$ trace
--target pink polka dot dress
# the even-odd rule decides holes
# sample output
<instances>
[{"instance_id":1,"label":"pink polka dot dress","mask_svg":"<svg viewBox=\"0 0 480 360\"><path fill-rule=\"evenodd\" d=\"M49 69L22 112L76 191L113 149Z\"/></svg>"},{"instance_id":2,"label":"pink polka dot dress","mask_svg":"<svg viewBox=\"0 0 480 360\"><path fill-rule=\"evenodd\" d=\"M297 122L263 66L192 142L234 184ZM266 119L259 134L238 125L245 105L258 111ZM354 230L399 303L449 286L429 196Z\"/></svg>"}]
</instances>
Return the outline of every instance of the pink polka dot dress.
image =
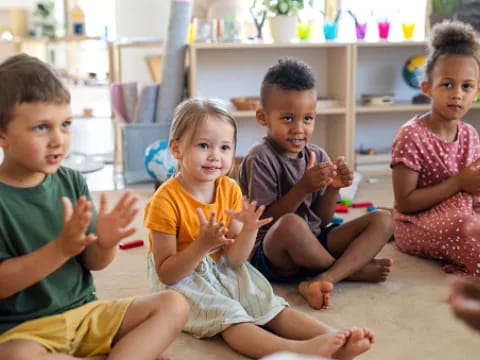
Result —
<instances>
[{"instance_id":1,"label":"pink polka dot dress","mask_svg":"<svg viewBox=\"0 0 480 360\"><path fill-rule=\"evenodd\" d=\"M470 193L460 192L441 203L429 209L413 214L404 214L399 212L395 203L394 210L394 224L395 244L400 250L409 254L440 260L445 271L467 274L480 279L480 239L475 239L465 234L464 228L476 213L473 207L473 197ZM446 142L433 133L422 119L415 117L402 126L395 137L392 147L392 167L398 164L402 164L419 174L417 188L422 188L439 184L454 175L458 174L461 170L480 157L480 146L478 134L472 126L461 121L458 122L458 131L456 140L452 142Z\"/></svg>"}]
</instances>

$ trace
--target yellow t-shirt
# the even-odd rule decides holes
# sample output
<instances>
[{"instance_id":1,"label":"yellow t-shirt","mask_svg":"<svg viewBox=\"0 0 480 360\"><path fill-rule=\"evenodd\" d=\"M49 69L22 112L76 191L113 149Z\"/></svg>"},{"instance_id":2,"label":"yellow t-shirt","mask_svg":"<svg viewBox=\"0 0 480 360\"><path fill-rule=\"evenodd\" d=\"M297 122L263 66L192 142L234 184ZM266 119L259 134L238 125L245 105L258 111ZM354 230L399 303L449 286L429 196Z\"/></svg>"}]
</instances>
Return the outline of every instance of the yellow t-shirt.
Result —
<instances>
[{"instance_id":1,"label":"yellow t-shirt","mask_svg":"<svg viewBox=\"0 0 480 360\"><path fill-rule=\"evenodd\" d=\"M224 221L228 228L231 218L225 214L225 210L229 209L234 210L241 210L242 206L242 193L237 183L229 177L224 176L216 179L216 191L214 203L206 204L199 201L189 194L182 186L176 178L171 178L165 182L158 188L153 197L145 207L144 224L148 229L177 236L177 252L181 251L188 247L191 243L197 239L200 231L200 225L196 208L202 208L208 220L210 218L212 211L216 211L216 216L217 222ZM210 254L213 260L217 261L224 251L222 249ZM152 234L150 230L149 237L149 249L152 250Z\"/></svg>"}]
</instances>

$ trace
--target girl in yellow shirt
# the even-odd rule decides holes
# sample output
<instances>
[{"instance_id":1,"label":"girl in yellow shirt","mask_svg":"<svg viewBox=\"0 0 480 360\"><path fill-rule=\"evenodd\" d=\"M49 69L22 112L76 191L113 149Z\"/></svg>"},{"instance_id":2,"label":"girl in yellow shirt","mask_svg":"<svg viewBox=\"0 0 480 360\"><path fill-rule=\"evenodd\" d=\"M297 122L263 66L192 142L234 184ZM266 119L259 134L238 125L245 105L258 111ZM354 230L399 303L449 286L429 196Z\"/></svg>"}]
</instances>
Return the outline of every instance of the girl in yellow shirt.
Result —
<instances>
[{"instance_id":1,"label":"girl in yellow shirt","mask_svg":"<svg viewBox=\"0 0 480 360\"><path fill-rule=\"evenodd\" d=\"M150 229L149 240L149 287L152 292L167 288L175 289L186 297L191 307L190 316L184 330L197 337L211 337L219 333L232 348L249 357L258 358L280 351L288 351L349 360L369 348L374 336L370 330L354 328L340 331L331 328L302 313L288 307L285 300L275 295L269 283L247 260L253 248L258 228L270 222L272 218L260 219L264 208L243 199L238 185L227 175L232 165L237 134L236 122L222 104L212 100L190 99L178 106L170 133L169 149L179 163L179 172L161 185L147 205L145 212L145 226Z\"/></svg>"}]
</instances>

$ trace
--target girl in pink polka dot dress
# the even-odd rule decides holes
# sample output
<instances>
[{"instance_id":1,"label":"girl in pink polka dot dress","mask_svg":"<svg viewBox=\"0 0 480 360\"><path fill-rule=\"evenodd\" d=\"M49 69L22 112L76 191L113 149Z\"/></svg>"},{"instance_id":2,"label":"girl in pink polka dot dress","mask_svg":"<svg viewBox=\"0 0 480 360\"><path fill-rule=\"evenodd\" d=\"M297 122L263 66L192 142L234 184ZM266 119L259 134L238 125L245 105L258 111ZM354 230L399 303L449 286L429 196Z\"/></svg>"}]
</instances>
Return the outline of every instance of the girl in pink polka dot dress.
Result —
<instances>
[{"instance_id":1,"label":"girl in pink polka dot dress","mask_svg":"<svg viewBox=\"0 0 480 360\"><path fill-rule=\"evenodd\" d=\"M461 119L468 111L477 97L480 75L480 45L475 33L471 27L459 22L445 22L435 26L431 32L430 53L426 67L426 80L422 84L422 91L431 98L432 109L429 113L412 118L400 128L393 142L392 149L392 171L395 200L394 213L394 230L397 248L407 253L441 261L446 272L460 272L480 279L480 241L465 233L465 227L476 214L474 201L476 193L480 193L480 145L478 133L471 125L464 123Z\"/></svg>"}]
</instances>

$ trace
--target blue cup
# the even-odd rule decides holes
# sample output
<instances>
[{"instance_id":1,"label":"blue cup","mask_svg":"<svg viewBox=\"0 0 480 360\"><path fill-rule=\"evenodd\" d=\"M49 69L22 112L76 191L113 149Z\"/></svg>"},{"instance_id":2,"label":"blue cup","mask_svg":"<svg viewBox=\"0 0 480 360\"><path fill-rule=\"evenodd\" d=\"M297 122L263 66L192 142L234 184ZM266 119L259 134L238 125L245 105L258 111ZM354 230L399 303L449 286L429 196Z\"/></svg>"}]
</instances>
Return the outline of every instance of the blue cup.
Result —
<instances>
[{"instance_id":1,"label":"blue cup","mask_svg":"<svg viewBox=\"0 0 480 360\"><path fill-rule=\"evenodd\" d=\"M323 28L325 40L333 40L336 38L337 34L337 24L334 22L328 22L323 25Z\"/></svg>"}]
</instances>

